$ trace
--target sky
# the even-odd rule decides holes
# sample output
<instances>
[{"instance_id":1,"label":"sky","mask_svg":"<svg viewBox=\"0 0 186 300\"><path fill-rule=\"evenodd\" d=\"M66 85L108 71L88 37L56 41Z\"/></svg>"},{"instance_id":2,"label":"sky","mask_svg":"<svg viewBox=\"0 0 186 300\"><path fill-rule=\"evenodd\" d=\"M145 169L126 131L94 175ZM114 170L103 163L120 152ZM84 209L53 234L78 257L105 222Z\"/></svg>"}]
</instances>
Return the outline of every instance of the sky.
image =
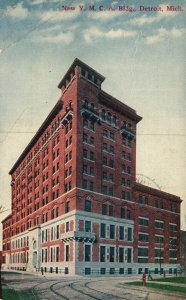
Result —
<instances>
[{"instance_id":1,"label":"sky","mask_svg":"<svg viewBox=\"0 0 186 300\"><path fill-rule=\"evenodd\" d=\"M106 77L102 89L133 108L144 118L138 125L137 140L137 174L139 180L148 185L179 196L183 199L181 216L182 228L186 230L186 105L185 97L186 93L186 82L185 55L186 51L185 36L185 1L174 0L170 2L153 0L104 1L94 0L87 1L69 0L62 1L32 0L17 1L13 0L0 1L0 205L5 206L6 212L0 214L0 221L10 213L11 201L10 176L8 172L60 97L60 90L56 87L76 56ZM174 6L179 11L166 11L169 5Z\"/></svg>"}]
</instances>

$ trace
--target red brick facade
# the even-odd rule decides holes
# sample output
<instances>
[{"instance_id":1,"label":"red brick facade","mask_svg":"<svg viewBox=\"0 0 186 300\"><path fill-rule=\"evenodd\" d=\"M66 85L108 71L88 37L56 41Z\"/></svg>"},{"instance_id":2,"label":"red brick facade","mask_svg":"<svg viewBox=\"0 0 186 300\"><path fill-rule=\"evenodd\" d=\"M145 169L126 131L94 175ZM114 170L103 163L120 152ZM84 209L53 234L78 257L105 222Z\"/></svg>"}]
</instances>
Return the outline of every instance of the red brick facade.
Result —
<instances>
[{"instance_id":1,"label":"red brick facade","mask_svg":"<svg viewBox=\"0 0 186 300\"><path fill-rule=\"evenodd\" d=\"M12 179L12 214L3 221L3 254L6 258L5 266L16 268L56 268L60 266L72 274L86 272L85 268L90 269L99 268L100 264L102 269L107 265L111 269L134 269L137 273L139 268L157 268L160 259L164 268L173 268L179 264L180 207L181 201L179 197L136 183L136 125L141 119L134 110L101 90L101 84L105 78L97 72L76 58L58 86L62 90L62 95L55 106L38 131L14 165L10 172Z\"/></svg>"}]
</instances>

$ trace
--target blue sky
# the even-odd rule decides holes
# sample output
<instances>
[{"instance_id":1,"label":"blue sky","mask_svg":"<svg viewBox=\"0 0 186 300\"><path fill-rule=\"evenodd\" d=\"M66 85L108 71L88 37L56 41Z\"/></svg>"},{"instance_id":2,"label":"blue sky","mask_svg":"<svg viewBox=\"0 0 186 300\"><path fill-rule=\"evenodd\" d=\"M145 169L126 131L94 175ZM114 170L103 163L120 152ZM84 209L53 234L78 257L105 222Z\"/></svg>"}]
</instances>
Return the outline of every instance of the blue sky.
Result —
<instances>
[{"instance_id":1,"label":"blue sky","mask_svg":"<svg viewBox=\"0 0 186 300\"><path fill-rule=\"evenodd\" d=\"M137 110L143 118L138 127L137 148L137 172L144 175L145 184L154 185L147 177L154 181L166 191L180 196L186 199L185 183L186 179L186 138L185 63L185 12L167 12L166 8L169 2L152 0L144 1L140 0L128 1L69 1L49 1L39 0L11 1L0 2L0 151L0 184L1 196L0 203L9 208L11 203L9 170L52 108L61 94L56 87L76 56L94 68L106 77L102 87L106 91ZM140 6L153 7L161 7L162 11L139 11ZM135 12L118 11L118 5L132 7ZM184 218L186 214L185 199L182 206L182 226L186 229ZM171 5L184 7L185 1L176 1L171 1ZM63 5L76 7L74 11L65 11L61 9ZM89 5L94 5L97 10L93 12L88 10ZM83 5L85 10L80 12L79 5ZM111 4L115 11L107 10ZM104 11L99 11L100 4L104 7Z\"/></svg>"}]
</instances>

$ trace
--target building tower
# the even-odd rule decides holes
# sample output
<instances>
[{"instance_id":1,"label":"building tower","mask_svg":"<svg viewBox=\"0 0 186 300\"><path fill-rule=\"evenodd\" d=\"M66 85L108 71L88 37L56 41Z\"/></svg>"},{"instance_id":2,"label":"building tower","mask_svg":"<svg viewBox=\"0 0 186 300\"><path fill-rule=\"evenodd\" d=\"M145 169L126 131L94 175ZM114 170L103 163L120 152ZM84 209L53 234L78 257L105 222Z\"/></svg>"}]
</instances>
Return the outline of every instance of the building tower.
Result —
<instances>
[{"instance_id":1,"label":"building tower","mask_svg":"<svg viewBox=\"0 0 186 300\"><path fill-rule=\"evenodd\" d=\"M6 267L17 268L24 268L28 270L40 270L73 274L89 274L93 271L103 274L141 272L145 268L146 272L150 269L157 271L158 267L173 270L179 267L180 198L176 196L136 183L136 125L142 118L136 114L135 110L116 99L102 90L101 85L105 78L96 71L78 59L75 59L58 86L62 94L55 106L10 171L12 179L12 214L3 221L4 235L3 247Z\"/></svg>"}]
</instances>

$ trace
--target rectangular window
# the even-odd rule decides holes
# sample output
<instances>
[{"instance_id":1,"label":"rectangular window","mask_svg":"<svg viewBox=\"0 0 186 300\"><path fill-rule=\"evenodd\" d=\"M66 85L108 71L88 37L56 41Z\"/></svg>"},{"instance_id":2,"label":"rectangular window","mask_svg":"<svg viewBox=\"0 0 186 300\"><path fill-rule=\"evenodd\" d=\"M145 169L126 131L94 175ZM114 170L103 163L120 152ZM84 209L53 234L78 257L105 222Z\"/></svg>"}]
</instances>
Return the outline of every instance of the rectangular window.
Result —
<instances>
[{"instance_id":1,"label":"rectangular window","mask_svg":"<svg viewBox=\"0 0 186 300\"><path fill-rule=\"evenodd\" d=\"M125 186L126 185L126 181L125 178L122 178L121 181L122 186Z\"/></svg>"},{"instance_id":2,"label":"rectangular window","mask_svg":"<svg viewBox=\"0 0 186 300\"><path fill-rule=\"evenodd\" d=\"M131 193L129 192L127 192L127 200L130 201L131 197Z\"/></svg>"},{"instance_id":3,"label":"rectangular window","mask_svg":"<svg viewBox=\"0 0 186 300\"><path fill-rule=\"evenodd\" d=\"M158 208L159 207L159 203L157 199L155 201L155 207Z\"/></svg>"},{"instance_id":4,"label":"rectangular window","mask_svg":"<svg viewBox=\"0 0 186 300\"><path fill-rule=\"evenodd\" d=\"M139 196L138 202L141 204L143 203L143 197L144 196L140 195Z\"/></svg>"},{"instance_id":5,"label":"rectangular window","mask_svg":"<svg viewBox=\"0 0 186 300\"><path fill-rule=\"evenodd\" d=\"M128 234L128 241L132 241L132 228L128 227L127 234L128 232L127 236Z\"/></svg>"},{"instance_id":6,"label":"rectangular window","mask_svg":"<svg viewBox=\"0 0 186 300\"><path fill-rule=\"evenodd\" d=\"M59 247L56 247L56 262L59 262Z\"/></svg>"},{"instance_id":7,"label":"rectangular window","mask_svg":"<svg viewBox=\"0 0 186 300\"><path fill-rule=\"evenodd\" d=\"M119 248L119 262L124 262L124 248Z\"/></svg>"},{"instance_id":8,"label":"rectangular window","mask_svg":"<svg viewBox=\"0 0 186 300\"><path fill-rule=\"evenodd\" d=\"M66 261L69 261L69 245L66 245Z\"/></svg>"},{"instance_id":9,"label":"rectangular window","mask_svg":"<svg viewBox=\"0 0 186 300\"><path fill-rule=\"evenodd\" d=\"M48 249L45 249L45 262L49 261L48 260Z\"/></svg>"},{"instance_id":10,"label":"rectangular window","mask_svg":"<svg viewBox=\"0 0 186 300\"><path fill-rule=\"evenodd\" d=\"M89 200L85 200L85 211L90 212L91 212L91 201Z\"/></svg>"},{"instance_id":11,"label":"rectangular window","mask_svg":"<svg viewBox=\"0 0 186 300\"><path fill-rule=\"evenodd\" d=\"M162 229L164 225L164 222L162 221L155 220L155 228L159 228Z\"/></svg>"},{"instance_id":12,"label":"rectangular window","mask_svg":"<svg viewBox=\"0 0 186 300\"><path fill-rule=\"evenodd\" d=\"M88 128L88 120L87 119L83 119L83 126L84 128Z\"/></svg>"},{"instance_id":13,"label":"rectangular window","mask_svg":"<svg viewBox=\"0 0 186 300\"><path fill-rule=\"evenodd\" d=\"M100 262L105 262L105 258L106 258L105 254L106 248L105 246L100 246Z\"/></svg>"},{"instance_id":14,"label":"rectangular window","mask_svg":"<svg viewBox=\"0 0 186 300\"><path fill-rule=\"evenodd\" d=\"M149 219L141 218L140 216L138 220L139 224L139 225L146 226L148 226L149 221L147 220Z\"/></svg>"},{"instance_id":15,"label":"rectangular window","mask_svg":"<svg viewBox=\"0 0 186 300\"><path fill-rule=\"evenodd\" d=\"M91 221L85 221L85 232L91 232Z\"/></svg>"},{"instance_id":16,"label":"rectangular window","mask_svg":"<svg viewBox=\"0 0 186 300\"><path fill-rule=\"evenodd\" d=\"M163 258L163 249L155 248L155 257L159 257Z\"/></svg>"},{"instance_id":17,"label":"rectangular window","mask_svg":"<svg viewBox=\"0 0 186 300\"><path fill-rule=\"evenodd\" d=\"M82 185L83 189L87 189L87 180L83 179Z\"/></svg>"},{"instance_id":18,"label":"rectangular window","mask_svg":"<svg viewBox=\"0 0 186 300\"><path fill-rule=\"evenodd\" d=\"M125 191L122 191L121 193L121 197L122 199L126 199L126 195Z\"/></svg>"},{"instance_id":19,"label":"rectangular window","mask_svg":"<svg viewBox=\"0 0 186 300\"><path fill-rule=\"evenodd\" d=\"M120 240L124 240L124 226L119 226L119 238Z\"/></svg>"},{"instance_id":20,"label":"rectangular window","mask_svg":"<svg viewBox=\"0 0 186 300\"><path fill-rule=\"evenodd\" d=\"M109 195L112 196L113 196L113 187L109 187Z\"/></svg>"},{"instance_id":21,"label":"rectangular window","mask_svg":"<svg viewBox=\"0 0 186 300\"><path fill-rule=\"evenodd\" d=\"M111 182L115 181L114 180L114 178L113 174L109 174L111 175L109 177Z\"/></svg>"},{"instance_id":22,"label":"rectangular window","mask_svg":"<svg viewBox=\"0 0 186 300\"><path fill-rule=\"evenodd\" d=\"M138 240L142 242L148 242L148 234L139 233Z\"/></svg>"},{"instance_id":23,"label":"rectangular window","mask_svg":"<svg viewBox=\"0 0 186 300\"><path fill-rule=\"evenodd\" d=\"M94 130L94 122L92 120L90 123L90 128L93 132Z\"/></svg>"},{"instance_id":24,"label":"rectangular window","mask_svg":"<svg viewBox=\"0 0 186 300\"><path fill-rule=\"evenodd\" d=\"M114 140L114 133L110 132L110 139L113 140Z\"/></svg>"},{"instance_id":25,"label":"rectangular window","mask_svg":"<svg viewBox=\"0 0 186 300\"><path fill-rule=\"evenodd\" d=\"M114 249L115 251L114 247L110 247L110 262L114 262L115 258L114 260Z\"/></svg>"},{"instance_id":26,"label":"rectangular window","mask_svg":"<svg viewBox=\"0 0 186 300\"><path fill-rule=\"evenodd\" d=\"M170 223L169 226L169 230L172 231L177 231L177 224L174 224Z\"/></svg>"},{"instance_id":27,"label":"rectangular window","mask_svg":"<svg viewBox=\"0 0 186 300\"><path fill-rule=\"evenodd\" d=\"M85 261L88 262L91 260L91 256L90 258L91 254L91 246L89 245L85 245Z\"/></svg>"},{"instance_id":28,"label":"rectangular window","mask_svg":"<svg viewBox=\"0 0 186 300\"><path fill-rule=\"evenodd\" d=\"M110 225L110 239L115 239L115 225Z\"/></svg>"},{"instance_id":29,"label":"rectangular window","mask_svg":"<svg viewBox=\"0 0 186 300\"><path fill-rule=\"evenodd\" d=\"M83 165L83 174L87 174L87 165Z\"/></svg>"},{"instance_id":30,"label":"rectangular window","mask_svg":"<svg viewBox=\"0 0 186 300\"><path fill-rule=\"evenodd\" d=\"M103 179L103 180L107 180L107 173L105 172L104 171L102 175Z\"/></svg>"},{"instance_id":31,"label":"rectangular window","mask_svg":"<svg viewBox=\"0 0 186 300\"><path fill-rule=\"evenodd\" d=\"M88 135L84 133L83 134L83 142L89 143L88 142Z\"/></svg>"},{"instance_id":32,"label":"rectangular window","mask_svg":"<svg viewBox=\"0 0 186 300\"><path fill-rule=\"evenodd\" d=\"M103 150L106 151L108 150L107 143L103 143Z\"/></svg>"},{"instance_id":33,"label":"rectangular window","mask_svg":"<svg viewBox=\"0 0 186 300\"><path fill-rule=\"evenodd\" d=\"M145 205L148 205L148 197L145 197Z\"/></svg>"},{"instance_id":34,"label":"rectangular window","mask_svg":"<svg viewBox=\"0 0 186 300\"><path fill-rule=\"evenodd\" d=\"M108 132L105 128L103 131L103 135L104 137L108 137Z\"/></svg>"},{"instance_id":35,"label":"rectangular window","mask_svg":"<svg viewBox=\"0 0 186 300\"><path fill-rule=\"evenodd\" d=\"M69 230L69 222L66 222L66 232L70 231Z\"/></svg>"},{"instance_id":36,"label":"rectangular window","mask_svg":"<svg viewBox=\"0 0 186 300\"><path fill-rule=\"evenodd\" d=\"M113 206L109 205L109 216L113 216Z\"/></svg>"},{"instance_id":37,"label":"rectangular window","mask_svg":"<svg viewBox=\"0 0 186 300\"><path fill-rule=\"evenodd\" d=\"M103 215L107 215L107 205L106 204L102 204L102 213Z\"/></svg>"},{"instance_id":38,"label":"rectangular window","mask_svg":"<svg viewBox=\"0 0 186 300\"><path fill-rule=\"evenodd\" d=\"M129 248L127 250L127 263L131 263L132 261L132 250L133 249Z\"/></svg>"},{"instance_id":39,"label":"rectangular window","mask_svg":"<svg viewBox=\"0 0 186 300\"><path fill-rule=\"evenodd\" d=\"M111 168L114 168L114 161L111 159L110 158L109 165Z\"/></svg>"},{"instance_id":40,"label":"rectangular window","mask_svg":"<svg viewBox=\"0 0 186 300\"><path fill-rule=\"evenodd\" d=\"M57 225L56 228L56 239L59 239L59 225Z\"/></svg>"},{"instance_id":41,"label":"rectangular window","mask_svg":"<svg viewBox=\"0 0 186 300\"><path fill-rule=\"evenodd\" d=\"M53 235L54 231L53 230L53 226L51 229L51 240L53 240Z\"/></svg>"},{"instance_id":42,"label":"rectangular window","mask_svg":"<svg viewBox=\"0 0 186 300\"><path fill-rule=\"evenodd\" d=\"M163 236L155 235L155 243L163 243L164 241L164 240Z\"/></svg>"},{"instance_id":43,"label":"rectangular window","mask_svg":"<svg viewBox=\"0 0 186 300\"><path fill-rule=\"evenodd\" d=\"M42 244L44 241L44 233L46 232L42 231Z\"/></svg>"},{"instance_id":44,"label":"rectangular window","mask_svg":"<svg viewBox=\"0 0 186 300\"><path fill-rule=\"evenodd\" d=\"M94 184L91 180L90 183L89 187L90 191L93 191L94 189Z\"/></svg>"},{"instance_id":45,"label":"rectangular window","mask_svg":"<svg viewBox=\"0 0 186 300\"><path fill-rule=\"evenodd\" d=\"M90 175L93 176L94 176L94 168L92 167L90 167Z\"/></svg>"},{"instance_id":46,"label":"rectangular window","mask_svg":"<svg viewBox=\"0 0 186 300\"><path fill-rule=\"evenodd\" d=\"M106 238L106 224L102 223L101 224L100 237L102 238Z\"/></svg>"},{"instance_id":47,"label":"rectangular window","mask_svg":"<svg viewBox=\"0 0 186 300\"><path fill-rule=\"evenodd\" d=\"M88 153L87 149L83 149L83 156L84 158L88 158Z\"/></svg>"},{"instance_id":48,"label":"rectangular window","mask_svg":"<svg viewBox=\"0 0 186 300\"><path fill-rule=\"evenodd\" d=\"M102 193L105 195L107 195L107 186L102 186Z\"/></svg>"},{"instance_id":49,"label":"rectangular window","mask_svg":"<svg viewBox=\"0 0 186 300\"><path fill-rule=\"evenodd\" d=\"M160 208L163 209L164 208L163 203L161 200L160 204Z\"/></svg>"},{"instance_id":50,"label":"rectangular window","mask_svg":"<svg viewBox=\"0 0 186 300\"><path fill-rule=\"evenodd\" d=\"M125 208L121 207L121 218L125 218Z\"/></svg>"},{"instance_id":51,"label":"rectangular window","mask_svg":"<svg viewBox=\"0 0 186 300\"><path fill-rule=\"evenodd\" d=\"M126 172L126 167L123 163L122 166L122 172Z\"/></svg>"},{"instance_id":52,"label":"rectangular window","mask_svg":"<svg viewBox=\"0 0 186 300\"><path fill-rule=\"evenodd\" d=\"M94 161L94 152L90 152L90 160Z\"/></svg>"},{"instance_id":53,"label":"rectangular window","mask_svg":"<svg viewBox=\"0 0 186 300\"><path fill-rule=\"evenodd\" d=\"M107 166L107 157L103 157L103 165Z\"/></svg>"},{"instance_id":54,"label":"rectangular window","mask_svg":"<svg viewBox=\"0 0 186 300\"><path fill-rule=\"evenodd\" d=\"M90 137L90 145L94 145L94 137Z\"/></svg>"},{"instance_id":55,"label":"rectangular window","mask_svg":"<svg viewBox=\"0 0 186 300\"><path fill-rule=\"evenodd\" d=\"M53 259L53 248L50 248L50 260L52 263Z\"/></svg>"},{"instance_id":56,"label":"rectangular window","mask_svg":"<svg viewBox=\"0 0 186 300\"><path fill-rule=\"evenodd\" d=\"M142 256L143 258L143 256L148 257L148 248L138 248L138 256Z\"/></svg>"},{"instance_id":57,"label":"rectangular window","mask_svg":"<svg viewBox=\"0 0 186 300\"><path fill-rule=\"evenodd\" d=\"M70 210L70 201L68 201L67 203L66 201L65 210L67 214Z\"/></svg>"},{"instance_id":58,"label":"rectangular window","mask_svg":"<svg viewBox=\"0 0 186 300\"><path fill-rule=\"evenodd\" d=\"M113 154L114 154L114 146L110 145L110 153Z\"/></svg>"}]
</instances>

